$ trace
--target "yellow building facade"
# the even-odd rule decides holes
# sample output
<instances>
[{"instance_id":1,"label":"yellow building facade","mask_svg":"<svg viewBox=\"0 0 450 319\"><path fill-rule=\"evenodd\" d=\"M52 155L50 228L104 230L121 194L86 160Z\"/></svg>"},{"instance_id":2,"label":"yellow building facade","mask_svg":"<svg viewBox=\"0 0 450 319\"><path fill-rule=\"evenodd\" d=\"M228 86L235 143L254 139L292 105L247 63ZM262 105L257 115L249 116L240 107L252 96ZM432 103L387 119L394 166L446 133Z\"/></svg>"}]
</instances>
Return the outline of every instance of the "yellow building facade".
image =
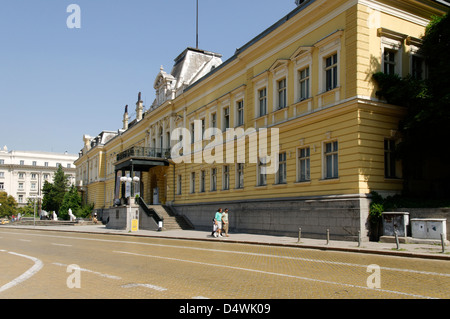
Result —
<instances>
[{"instance_id":1,"label":"yellow building facade","mask_svg":"<svg viewBox=\"0 0 450 319\"><path fill-rule=\"evenodd\" d=\"M300 226L305 234L320 236L328 229L335 238L355 237L360 231L364 240L368 232L367 218L371 190L387 195L402 191L402 168L391 152L401 138L397 132L398 124L405 112L401 107L387 104L376 96L372 74L381 71L407 75L426 76L426 68L418 52L425 29L433 15L443 15L448 7L437 1L389 0L301 1L297 8L236 51L234 56L222 63L220 54L189 48L179 55L170 74L161 69L153 84L156 93L155 102L145 110L139 95L136 105L136 119L130 121L127 107L124 114L122 130L101 132L97 137L84 136L84 146L76 163L78 184L86 202L93 203L96 209L103 212L123 203L127 186L119 181L121 176L138 176L140 180L129 185L146 203L168 205L178 214L185 216L197 228L209 228L216 208L230 208L230 229L237 231L282 234L295 234ZM263 170L272 165L276 170L265 175ZM180 132L190 133L179 137Z\"/></svg>"}]
</instances>

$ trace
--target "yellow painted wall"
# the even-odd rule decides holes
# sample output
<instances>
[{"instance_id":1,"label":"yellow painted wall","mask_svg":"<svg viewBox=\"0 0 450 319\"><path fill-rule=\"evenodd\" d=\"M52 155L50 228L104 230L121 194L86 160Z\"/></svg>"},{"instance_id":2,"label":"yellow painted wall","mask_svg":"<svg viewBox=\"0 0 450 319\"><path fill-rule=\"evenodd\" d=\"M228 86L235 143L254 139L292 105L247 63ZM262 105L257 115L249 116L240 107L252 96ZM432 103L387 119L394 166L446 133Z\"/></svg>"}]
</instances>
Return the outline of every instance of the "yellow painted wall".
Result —
<instances>
[{"instance_id":1,"label":"yellow painted wall","mask_svg":"<svg viewBox=\"0 0 450 319\"><path fill-rule=\"evenodd\" d=\"M208 128L211 113L216 112L217 127L222 128L223 117L222 108L229 105L231 127L235 126L237 100L243 99L245 112L243 128L276 128L280 130L280 151L287 153L287 184L275 185L275 176L269 174L266 186L257 186L257 165L250 163L245 164L244 189L235 189L235 163L230 163L230 190L222 190L223 164L176 164L157 172L152 170L143 174L144 190L142 196L150 201L153 175L157 175L161 201L179 204L228 200L238 200L319 195L368 193L372 190L399 192L402 187L401 176L394 180L384 178L384 138L397 138L396 131L404 110L378 100L372 74L381 70L381 39L378 32L380 27L418 38L424 33L424 24L431 14L440 12L431 2L420 8L415 2L382 0L372 7L343 0L335 1L318 0L274 30L248 47L233 60L173 100L146 114L143 120L104 146L99 174L103 181L90 184L88 188L89 201L95 202L96 208L112 206L114 187L114 169L107 172L108 162L117 154L133 146L148 146L147 133L160 121L175 115L183 116L188 130L192 121L205 118ZM324 142L337 141L339 145L339 178L324 180ZM324 60L328 54L338 52L338 66L339 86L331 91L324 92ZM296 77L299 65L310 65L311 97L303 102L296 100ZM311 147L311 181L297 183L297 149L306 146ZM277 80L287 77L287 108L275 111ZM260 117L256 112L257 90L262 84L267 88L268 115ZM402 48L402 75L409 73L410 46L405 42ZM199 179L202 169L206 172L205 193L199 193ZM211 168L217 168L217 190L211 191ZM196 172L196 193L190 193L190 174ZM76 165L93 157L95 150L91 150L78 161ZM177 190L178 175L182 178L181 195ZM308 52L296 58L295 54L303 47ZM256 150L253 145L246 145L246 153ZM380 13L378 4L385 8ZM397 163L399 173L402 163Z\"/></svg>"}]
</instances>

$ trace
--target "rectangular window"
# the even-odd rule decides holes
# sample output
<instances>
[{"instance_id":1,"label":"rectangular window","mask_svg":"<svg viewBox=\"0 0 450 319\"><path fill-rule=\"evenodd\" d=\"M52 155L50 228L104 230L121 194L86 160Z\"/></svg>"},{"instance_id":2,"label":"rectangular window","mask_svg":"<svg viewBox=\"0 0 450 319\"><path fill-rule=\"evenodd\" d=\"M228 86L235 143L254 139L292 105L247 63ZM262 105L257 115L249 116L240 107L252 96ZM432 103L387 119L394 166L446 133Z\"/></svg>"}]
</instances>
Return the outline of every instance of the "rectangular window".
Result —
<instances>
[{"instance_id":1,"label":"rectangular window","mask_svg":"<svg viewBox=\"0 0 450 319\"><path fill-rule=\"evenodd\" d=\"M307 148L303 148L298 150L298 180L299 182L308 181L310 180L310 149L308 146Z\"/></svg>"},{"instance_id":2,"label":"rectangular window","mask_svg":"<svg viewBox=\"0 0 450 319\"><path fill-rule=\"evenodd\" d=\"M191 123L190 131L191 137L191 143L192 145L195 141L195 124L193 123Z\"/></svg>"},{"instance_id":3,"label":"rectangular window","mask_svg":"<svg viewBox=\"0 0 450 319\"><path fill-rule=\"evenodd\" d=\"M267 178L266 170L267 163L260 161L258 165L258 186L263 186L267 184Z\"/></svg>"},{"instance_id":4,"label":"rectangular window","mask_svg":"<svg viewBox=\"0 0 450 319\"><path fill-rule=\"evenodd\" d=\"M202 118L201 121L201 138L199 139L203 140L204 134L206 129L206 125L205 118Z\"/></svg>"},{"instance_id":5,"label":"rectangular window","mask_svg":"<svg viewBox=\"0 0 450 319\"><path fill-rule=\"evenodd\" d=\"M205 179L206 173L203 169L201 172L200 179L200 192L205 192Z\"/></svg>"},{"instance_id":6,"label":"rectangular window","mask_svg":"<svg viewBox=\"0 0 450 319\"><path fill-rule=\"evenodd\" d=\"M286 183L286 152L284 152L279 154L279 168L277 174L277 184L282 184Z\"/></svg>"},{"instance_id":7,"label":"rectangular window","mask_svg":"<svg viewBox=\"0 0 450 319\"><path fill-rule=\"evenodd\" d=\"M393 140L385 139L384 142L384 153L385 177L388 178L396 178L396 172L395 165L396 167L395 158L395 141Z\"/></svg>"},{"instance_id":8,"label":"rectangular window","mask_svg":"<svg viewBox=\"0 0 450 319\"><path fill-rule=\"evenodd\" d=\"M223 190L228 190L229 188L230 182L229 167L230 166L227 165L223 166Z\"/></svg>"},{"instance_id":9,"label":"rectangular window","mask_svg":"<svg viewBox=\"0 0 450 319\"><path fill-rule=\"evenodd\" d=\"M396 52L398 51L387 49L385 49L383 59L384 66L383 64L384 69L384 73L387 74L391 75L395 74L396 64Z\"/></svg>"},{"instance_id":10,"label":"rectangular window","mask_svg":"<svg viewBox=\"0 0 450 319\"><path fill-rule=\"evenodd\" d=\"M244 104L243 100L239 101L238 101L236 105L237 117L237 126L240 126L244 124Z\"/></svg>"},{"instance_id":11,"label":"rectangular window","mask_svg":"<svg viewBox=\"0 0 450 319\"><path fill-rule=\"evenodd\" d=\"M23 183L19 183L18 185L18 189L21 190L25 189L24 188L24 184Z\"/></svg>"},{"instance_id":12,"label":"rectangular window","mask_svg":"<svg viewBox=\"0 0 450 319\"><path fill-rule=\"evenodd\" d=\"M300 92L299 97L300 95L300 101L302 101L309 98L310 96L309 88L310 84L309 85L310 79L310 75L309 66L304 69L299 71Z\"/></svg>"},{"instance_id":13,"label":"rectangular window","mask_svg":"<svg viewBox=\"0 0 450 319\"><path fill-rule=\"evenodd\" d=\"M0 190L3 190L4 188L4 183L2 182L0 182Z\"/></svg>"},{"instance_id":14,"label":"rectangular window","mask_svg":"<svg viewBox=\"0 0 450 319\"><path fill-rule=\"evenodd\" d=\"M263 116L267 114L267 90L268 89L264 88L258 91L259 101L259 116Z\"/></svg>"},{"instance_id":15,"label":"rectangular window","mask_svg":"<svg viewBox=\"0 0 450 319\"><path fill-rule=\"evenodd\" d=\"M338 61L337 58L337 54L333 54L325 59L325 65L326 85L326 91L332 90L337 87L338 78L337 73L337 65Z\"/></svg>"},{"instance_id":16,"label":"rectangular window","mask_svg":"<svg viewBox=\"0 0 450 319\"><path fill-rule=\"evenodd\" d=\"M230 128L230 116L229 107L226 108L225 107L223 111L224 115L224 130L227 130L225 129Z\"/></svg>"},{"instance_id":17,"label":"rectangular window","mask_svg":"<svg viewBox=\"0 0 450 319\"><path fill-rule=\"evenodd\" d=\"M25 173L19 173L18 176L19 179L24 179L25 175Z\"/></svg>"},{"instance_id":18,"label":"rectangular window","mask_svg":"<svg viewBox=\"0 0 450 319\"><path fill-rule=\"evenodd\" d=\"M236 188L243 188L244 186L244 164L242 163L238 163L236 166Z\"/></svg>"},{"instance_id":19,"label":"rectangular window","mask_svg":"<svg viewBox=\"0 0 450 319\"><path fill-rule=\"evenodd\" d=\"M177 194L180 195L182 194L182 175L178 175L177 180Z\"/></svg>"},{"instance_id":20,"label":"rectangular window","mask_svg":"<svg viewBox=\"0 0 450 319\"><path fill-rule=\"evenodd\" d=\"M191 193L195 193L195 172L192 172L191 175L190 187L190 191Z\"/></svg>"},{"instance_id":21,"label":"rectangular window","mask_svg":"<svg viewBox=\"0 0 450 319\"><path fill-rule=\"evenodd\" d=\"M286 78L283 79L277 82L278 88L278 108L281 109L286 107L287 106L287 102L286 97L287 99L286 90Z\"/></svg>"},{"instance_id":22,"label":"rectangular window","mask_svg":"<svg viewBox=\"0 0 450 319\"><path fill-rule=\"evenodd\" d=\"M213 113L211 116L211 124L212 128L217 128L217 118L216 113Z\"/></svg>"},{"instance_id":23,"label":"rectangular window","mask_svg":"<svg viewBox=\"0 0 450 319\"><path fill-rule=\"evenodd\" d=\"M37 162L36 161L32 161L32 164L33 166L37 166Z\"/></svg>"},{"instance_id":24,"label":"rectangular window","mask_svg":"<svg viewBox=\"0 0 450 319\"><path fill-rule=\"evenodd\" d=\"M24 160L20 160L20 165L24 165Z\"/></svg>"},{"instance_id":25,"label":"rectangular window","mask_svg":"<svg viewBox=\"0 0 450 319\"><path fill-rule=\"evenodd\" d=\"M211 185L210 190L212 191L216 191L217 183L217 170L216 168L212 168L211 171Z\"/></svg>"},{"instance_id":26,"label":"rectangular window","mask_svg":"<svg viewBox=\"0 0 450 319\"><path fill-rule=\"evenodd\" d=\"M330 142L325 144L325 153L324 151L325 159L325 178L328 179L337 178L338 176L338 143L339 142L335 141L334 142Z\"/></svg>"}]
</instances>

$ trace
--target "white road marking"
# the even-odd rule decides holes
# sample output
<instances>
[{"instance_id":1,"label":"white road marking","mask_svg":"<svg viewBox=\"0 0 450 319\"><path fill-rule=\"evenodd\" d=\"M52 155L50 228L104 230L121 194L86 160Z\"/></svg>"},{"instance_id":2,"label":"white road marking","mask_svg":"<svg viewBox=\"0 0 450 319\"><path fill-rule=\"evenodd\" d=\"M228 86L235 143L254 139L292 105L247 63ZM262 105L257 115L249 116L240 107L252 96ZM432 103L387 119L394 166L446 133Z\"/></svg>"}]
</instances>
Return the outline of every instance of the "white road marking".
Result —
<instances>
[{"instance_id":1,"label":"white road marking","mask_svg":"<svg viewBox=\"0 0 450 319\"><path fill-rule=\"evenodd\" d=\"M34 275L40 270L42 269L43 265L42 261L34 257L29 256L16 253L12 252L8 252L10 254L29 259L33 261L34 263L35 264L24 273L12 281L0 287L0 293L17 285L26 280L30 278ZM7 252L6 250L0 250L3 252Z\"/></svg>"},{"instance_id":2,"label":"white road marking","mask_svg":"<svg viewBox=\"0 0 450 319\"><path fill-rule=\"evenodd\" d=\"M126 285L122 285L123 288L130 288L139 287L143 287L156 290L159 291L165 291L168 289L154 285L148 284L128 284Z\"/></svg>"},{"instance_id":3,"label":"white road marking","mask_svg":"<svg viewBox=\"0 0 450 319\"><path fill-rule=\"evenodd\" d=\"M119 251L112 251L120 254L125 254L143 257L154 258L174 261L191 263L196 264L202 265L210 267L218 267L258 273L283 277L315 282L342 286L361 289L374 291L379 292L396 294L411 297L417 298L434 299L433 297L425 296L396 291L383 289L378 289L370 288L366 286L361 286L350 284L336 282L305 277L286 274L270 272L259 270L219 264L214 264L195 261L181 259L169 257L165 257L152 255L146 255L142 254Z\"/></svg>"},{"instance_id":4,"label":"white road marking","mask_svg":"<svg viewBox=\"0 0 450 319\"><path fill-rule=\"evenodd\" d=\"M32 234L16 233L4 232L10 234L25 235L57 238L74 239L101 242L106 242L126 244L134 244L139 245L159 247L181 249L187 249L200 251L217 252L216 249L203 248L197 247L160 244L136 242L105 239L86 238L78 237L70 237L53 235L39 234ZM225 250L221 250L221 253L225 253L245 255L254 256L285 259L327 264L332 265L339 265L343 266L367 268L369 265L356 264L352 263L339 262L316 259L298 257L282 256L248 252L244 252ZM401 272L414 273L425 275L432 275L437 276L450 277L450 273L441 273L399 268L384 267L380 266L380 270L385 270Z\"/></svg>"},{"instance_id":5,"label":"white road marking","mask_svg":"<svg viewBox=\"0 0 450 319\"><path fill-rule=\"evenodd\" d=\"M52 245L59 246L68 247L72 247L72 245L63 244L55 243L51 243Z\"/></svg>"},{"instance_id":6,"label":"white road marking","mask_svg":"<svg viewBox=\"0 0 450 319\"><path fill-rule=\"evenodd\" d=\"M106 274L105 274L98 272L90 270L84 268L80 268L80 271L82 271L90 273L111 279L117 280L121 280L122 278L117 276ZM65 264L60 263L52 263L53 265L65 267L70 266Z\"/></svg>"},{"instance_id":7,"label":"white road marking","mask_svg":"<svg viewBox=\"0 0 450 319\"><path fill-rule=\"evenodd\" d=\"M31 242L31 240L23 239L19 239L20 241L27 242Z\"/></svg>"}]
</instances>

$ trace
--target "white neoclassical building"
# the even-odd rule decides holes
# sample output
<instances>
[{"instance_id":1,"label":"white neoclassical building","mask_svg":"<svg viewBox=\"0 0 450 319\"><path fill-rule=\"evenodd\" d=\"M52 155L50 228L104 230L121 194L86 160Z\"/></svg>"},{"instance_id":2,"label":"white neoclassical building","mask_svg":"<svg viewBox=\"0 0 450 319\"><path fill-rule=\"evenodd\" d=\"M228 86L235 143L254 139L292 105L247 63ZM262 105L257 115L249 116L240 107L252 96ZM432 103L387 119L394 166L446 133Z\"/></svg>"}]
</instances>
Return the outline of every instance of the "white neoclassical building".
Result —
<instances>
[{"instance_id":1,"label":"white neoclassical building","mask_svg":"<svg viewBox=\"0 0 450 319\"><path fill-rule=\"evenodd\" d=\"M42 188L45 181L53 182L53 177L59 165L61 165L65 173L69 178L70 184L74 184L76 177L76 169L74 162L79 156L66 153L57 153L33 151L17 151L13 150L9 151L5 145L0 151L0 191L4 191L13 196L21 207L26 205L28 198L38 195L42 195Z\"/></svg>"}]
</instances>

